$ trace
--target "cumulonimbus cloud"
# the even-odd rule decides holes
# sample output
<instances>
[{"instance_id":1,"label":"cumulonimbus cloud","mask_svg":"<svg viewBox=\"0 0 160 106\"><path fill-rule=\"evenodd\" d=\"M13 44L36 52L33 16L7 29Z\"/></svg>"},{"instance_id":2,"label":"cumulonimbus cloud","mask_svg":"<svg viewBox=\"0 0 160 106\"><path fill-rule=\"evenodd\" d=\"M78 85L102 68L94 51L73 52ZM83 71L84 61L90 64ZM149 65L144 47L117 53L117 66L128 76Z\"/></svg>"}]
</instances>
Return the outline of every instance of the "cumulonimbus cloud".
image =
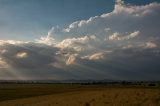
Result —
<instances>
[{"instance_id":1,"label":"cumulonimbus cloud","mask_svg":"<svg viewBox=\"0 0 160 106\"><path fill-rule=\"evenodd\" d=\"M160 71L160 49L159 44L160 40L159 36L160 30L159 31L160 25L159 21L160 17L160 3L152 3L144 5L138 6L136 5L126 4L121 0L117 0L114 7L113 11L109 13L105 13L99 16L90 17L88 20L82 20L74 22L67 26L62 28L58 27L54 27L49 31L47 35L35 40L35 42L28 42L9 40L0 40L0 70L5 69L5 71L10 69L14 69L19 71L20 73L24 73L28 75L41 76L52 79L52 75L55 78L76 78L85 79L92 78L103 79L107 78L116 79L159 79Z\"/></svg>"},{"instance_id":2,"label":"cumulonimbus cloud","mask_svg":"<svg viewBox=\"0 0 160 106\"><path fill-rule=\"evenodd\" d=\"M159 10L160 3L151 3L147 5L137 6L127 4L123 4L125 3L121 1L122 2L117 1L117 3L116 3L113 11L109 13L105 13L99 16L90 17L88 20L82 20L71 23L68 27L64 28L56 27L51 29L50 33L52 36L53 34L55 38L59 40L62 40L69 37L69 38L76 37L81 37L85 35L94 35L98 36L103 39L104 36L108 36L115 32L119 33L124 34L127 32L130 33L136 31L136 30L141 32L141 35L146 36L150 36L150 34L154 33L158 34L158 30L154 30L156 29L160 26L159 23L153 22L156 20L158 20L160 8ZM105 31L107 30L105 29L111 29L109 30ZM152 22L149 21L152 20Z\"/></svg>"}]
</instances>

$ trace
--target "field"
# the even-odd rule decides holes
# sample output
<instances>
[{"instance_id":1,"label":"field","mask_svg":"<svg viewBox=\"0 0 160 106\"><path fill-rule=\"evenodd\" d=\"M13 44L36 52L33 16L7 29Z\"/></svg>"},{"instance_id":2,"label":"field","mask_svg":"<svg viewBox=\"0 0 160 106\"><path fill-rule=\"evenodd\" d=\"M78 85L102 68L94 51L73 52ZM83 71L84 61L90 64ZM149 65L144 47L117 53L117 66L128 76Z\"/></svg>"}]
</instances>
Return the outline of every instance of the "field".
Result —
<instances>
[{"instance_id":1,"label":"field","mask_svg":"<svg viewBox=\"0 0 160 106\"><path fill-rule=\"evenodd\" d=\"M144 87L124 86L126 87L120 86L113 86L97 85L93 85L65 84L0 84L0 106L160 106L160 88L158 87Z\"/></svg>"}]
</instances>

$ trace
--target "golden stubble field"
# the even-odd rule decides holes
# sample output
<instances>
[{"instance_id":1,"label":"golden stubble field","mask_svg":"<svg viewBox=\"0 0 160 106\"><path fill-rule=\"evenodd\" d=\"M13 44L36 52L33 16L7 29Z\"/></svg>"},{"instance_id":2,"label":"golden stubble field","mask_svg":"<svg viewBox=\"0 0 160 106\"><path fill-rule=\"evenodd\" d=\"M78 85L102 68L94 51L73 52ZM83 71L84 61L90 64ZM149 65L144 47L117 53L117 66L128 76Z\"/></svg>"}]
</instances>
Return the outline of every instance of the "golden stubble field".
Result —
<instances>
[{"instance_id":1,"label":"golden stubble field","mask_svg":"<svg viewBox=\"0 0 160 106\"><path fill-rule=\"evenodd\" d=\"M130 88L121 87L123 88L116 88L112 87L110 88L95 88L97 89L88 88L85 90L83 89L82 91L81 89L74 91L60 93L49 95L44 95L40 96L23 98L24 99L20 98L13 100L0 101L0 106L160 106L160 89L158 88L134 88L136 87Z\"/></svg>"}]
</instances>

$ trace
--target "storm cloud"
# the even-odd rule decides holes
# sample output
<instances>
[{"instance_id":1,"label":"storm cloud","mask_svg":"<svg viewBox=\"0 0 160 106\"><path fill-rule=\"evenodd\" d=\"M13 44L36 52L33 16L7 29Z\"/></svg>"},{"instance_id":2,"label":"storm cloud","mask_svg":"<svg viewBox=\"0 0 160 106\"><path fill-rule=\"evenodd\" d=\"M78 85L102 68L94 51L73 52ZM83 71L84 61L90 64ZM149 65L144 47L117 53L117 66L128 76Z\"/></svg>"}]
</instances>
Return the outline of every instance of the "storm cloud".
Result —
<instances>
[{"instance_id":1,"label":"storm cloud","mask_svg":"<svg viewBox=\"0 0 160 106\"><path fill-rule=\"evenodd\" d=\"M117 0L115 3L114 10L109 13L105 13L99 16L90 17L88 20L83 20L77 21L72 23L66 27L54 27L49 31L47 35L33 41L23 42L25 41L4 40L0 40L0 78L5 80L5 77L9 79L15 78L24 79L106 79L129 80L160 80L159 76L160 74L160 50L159 43L160 25L159 21L160 17L160 3L155 3L157 2L139 6L135 5L127 4L120 0Z\"/></svg>"}]
</instances>

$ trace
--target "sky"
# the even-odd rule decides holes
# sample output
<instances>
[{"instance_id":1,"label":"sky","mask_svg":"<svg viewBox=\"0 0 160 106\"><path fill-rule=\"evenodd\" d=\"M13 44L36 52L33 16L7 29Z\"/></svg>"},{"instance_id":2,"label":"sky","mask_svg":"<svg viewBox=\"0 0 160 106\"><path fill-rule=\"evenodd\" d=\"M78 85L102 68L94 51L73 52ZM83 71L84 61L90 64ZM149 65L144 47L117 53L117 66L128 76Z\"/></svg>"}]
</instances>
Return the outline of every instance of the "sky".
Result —
<instances>
[{"instance_id":1,"label":"sky","mask_svg":"<svg viewBox=\"0 0 160 106\"><path fill-rule=\"evenodd\" d=\"M94 16L100 15L104 13L111 12L114 8L114 6L115 0L86 0L56 0L6 0L0 0L0 39L9 40L7 39L22 40L28 41L26 40L32 40L44 35L53 27L58 26L64 27L75 21L80 20L86 20L91 17ZM144 4L152 2L152 0L126 0L125 3L130 3L136 5L144 5ZM157 0L158 3L159 0Z\"/></svg>"},{"instance_id":2,"label":"sky","mask_svg":"<svg viewBox=\"0 0 160 106\"><path fill-rule=\"evenodd\" d=\"M130 80L160 80L160 49L159 44L160 40L159 36L160 30L159 31L160 25L159 21L160 17L160 0L0 0L0 80L10 80L14 79L19 80L32 80L47 79L55 80L76 79L95 79Z\"/></svg>"}]
</instances>

